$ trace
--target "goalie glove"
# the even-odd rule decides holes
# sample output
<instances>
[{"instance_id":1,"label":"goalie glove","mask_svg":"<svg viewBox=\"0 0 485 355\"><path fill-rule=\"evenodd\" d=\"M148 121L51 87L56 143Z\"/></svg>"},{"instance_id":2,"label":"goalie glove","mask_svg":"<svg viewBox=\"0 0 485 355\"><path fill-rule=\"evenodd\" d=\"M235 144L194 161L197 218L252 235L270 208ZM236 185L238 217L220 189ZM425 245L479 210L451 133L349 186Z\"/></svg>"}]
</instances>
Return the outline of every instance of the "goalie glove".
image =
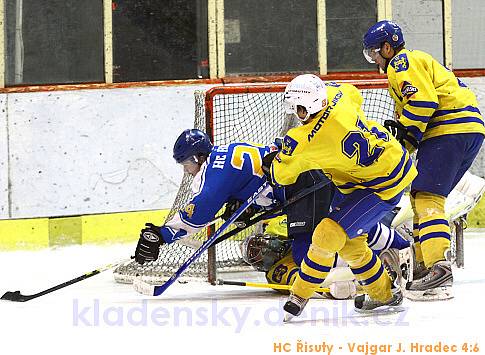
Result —
<instances>
[{"instance_id":1,"label":"goalie glove","mask_svg":"<svg viewBox=\"0 0 485 355\"><path fill-rule=\"evenodd\" d=\"M418 143L416 139L411 135L409 133L407 129L403 124L398 121L390 120L384 120L384 126L402 145L406 147L406 141L415 149L419 148L418 147Z\"/></svg>"},{"instance_id":2,"label":"goalie glove","mask_svg":"<svg viewBox=\"0 0 485 355\"><path fill-rule=\"evenodd\" d=\"M234 223L238 228L245 228L248 223L253 216L258 212L255 206L251 205L238 217ZM231 200L226 203L225 210L221 217L225 221L232 217L232 216L236 211L243 203L242 201L238 200Z\"/></svg>"},{"instance_id":3,"label":"goalie glove","mask_svg":"<svg viewBox=\"0 0 485 355\"><path fill-rule=\"evenodd\" d=\"M139 239L136 247L135 254L135 259L139 264L143 264L146 262L154 261L158 259L159 253L159 248L164 242L160 231L161 227L154 225L150 223L146 223L145 228L141 230Z\"/></svg>"}]
</instances>

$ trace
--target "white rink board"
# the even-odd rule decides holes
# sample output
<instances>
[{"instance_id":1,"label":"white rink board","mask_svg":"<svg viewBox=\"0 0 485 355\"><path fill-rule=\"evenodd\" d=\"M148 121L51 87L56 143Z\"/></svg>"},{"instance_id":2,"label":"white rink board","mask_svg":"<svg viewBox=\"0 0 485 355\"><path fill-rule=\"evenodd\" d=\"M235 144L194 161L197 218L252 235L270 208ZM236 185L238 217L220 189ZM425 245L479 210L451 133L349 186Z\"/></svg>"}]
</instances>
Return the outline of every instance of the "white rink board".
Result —
<instances>
[{"instance_id":1,"label":"white rink board","mask_svg":"<svg viewBox=\"0 0 485 355\"><path fill-rule=\"evenodd\" d=\"M0 94L0 219L8 218L8 200L9 202L8 193L8 144L7 123L6 106L7 94Z\"/></svg>"},{"instance_id":2,"label":"white rink board","mask_svg":"<svg viewBox=\"0 0 485 355\"><path fill-rule=\"evenodd\" d=\"M12 218L69 215L169 208L174 198L182 177L182 171L172 160L172 147L181 129L192 127L194 118L194 90L206 88L191 86L176 87L168 87L70 91L66 92L46 92L10 95L8 108L9 120L12 187L11 186Z\"/></svg>"}]
</instances>

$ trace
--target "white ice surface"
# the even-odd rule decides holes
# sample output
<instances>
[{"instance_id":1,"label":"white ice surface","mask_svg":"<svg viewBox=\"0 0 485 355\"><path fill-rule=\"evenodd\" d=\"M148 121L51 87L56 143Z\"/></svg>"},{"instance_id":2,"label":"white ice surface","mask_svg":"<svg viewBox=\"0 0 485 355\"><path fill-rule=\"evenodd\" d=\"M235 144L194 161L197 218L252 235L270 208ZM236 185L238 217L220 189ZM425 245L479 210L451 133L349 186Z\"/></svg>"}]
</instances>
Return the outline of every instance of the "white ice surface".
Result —
<instances>
[{"instance_id":1,"label":"white ice surface","mask_svg":"<svg viewBox=\"0 0 485 355\"><path fill-rule=\"evenodd\" d=\"M128 285L116 284L110 271L26 303L0 302L0 354L182 354L274 354L274 342L290 343L291 353L298 353L298 343L334 345L331 354L351 354L347 343L392 344L391 353L395 352L400 342L410 351L410 343L439 344L457 345L459 354L463 343L478 344L481 351L485 352L485 311L483 305L485 290L485 274L483 270L483 260L485 252L485 233L467 233L465 269L455 270L455 299L445 302L417 303L406 300L403 305L405 311L398 314L375 317L363 317L354 313L352 301L310 300L305 315L283 325L281 307L286 298L268 290L223 286L211 286L205 283L175 284L163 295L157 298L139 295ZM133 245L116 245L108 247L81 246L34 252L0 252L0 296L6 291L21 290L23 294L31 294L78 276L86 272L132 254ZM365 354L365 347L361 353L354 349L354 354Z\"/></svg>"}]
</instances>

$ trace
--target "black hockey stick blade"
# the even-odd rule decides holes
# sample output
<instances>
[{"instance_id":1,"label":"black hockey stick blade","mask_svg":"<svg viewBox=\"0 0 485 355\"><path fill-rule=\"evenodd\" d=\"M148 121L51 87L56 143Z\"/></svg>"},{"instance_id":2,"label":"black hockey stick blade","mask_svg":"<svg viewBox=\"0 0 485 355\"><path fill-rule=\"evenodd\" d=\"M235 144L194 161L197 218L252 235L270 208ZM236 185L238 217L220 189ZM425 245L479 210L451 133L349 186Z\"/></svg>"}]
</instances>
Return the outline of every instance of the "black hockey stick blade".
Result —
<instances>
[{"instance_id":1,"label":"black hockey stick blade","mask_svg":"<svg viewBox=\"0 0 485 355\"><path fill-rule=\"evenodd\" d=\"M98 269L86 273L80 276L47 289L37 293L30 295L24 295L19 291L7 291L0 299L15 302L25 302L33 299L50 293L66 287L96 275L117 266L118 265L127 261L132 260L131 259L126 259L117 263L107 265Z\"/></svg>"},{"instance_id":2,"label":"black hockey stick blade","mask_svg":"<svg viewBox=\"0 0 485 355\"><path fill-rule=\"evenodd\" d=\"M24 295L19 291L11 292L13 291L7 291L0 299L2 300L6 300L16 302L24 302L29 300L33 298L31 295Z\"/></svg>"},{"instance_id":3,"label":"black hockey stick blade","mask_svg":"<svg viewBox=\"0 0 485 355\"><path fill-rule=\"evenodd\" d=\"M25 302L30 300L44 295L66 287L78 282L84 280L100 273L102 269L97 269L71 280L65 282L50 288L34 294L30 295L24 295L19 291L14 292L10 291L6 292L1 298L1 300L6 300L16 302Z\"/></svg>"}]
</instances>

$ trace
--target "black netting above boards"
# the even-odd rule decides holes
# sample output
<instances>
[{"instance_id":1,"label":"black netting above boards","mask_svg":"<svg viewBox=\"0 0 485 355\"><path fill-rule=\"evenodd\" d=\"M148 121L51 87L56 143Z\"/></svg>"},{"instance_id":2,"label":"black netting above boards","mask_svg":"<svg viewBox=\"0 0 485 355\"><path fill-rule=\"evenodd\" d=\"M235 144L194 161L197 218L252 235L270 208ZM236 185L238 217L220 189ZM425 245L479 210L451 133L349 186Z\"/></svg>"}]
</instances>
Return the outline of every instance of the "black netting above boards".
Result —
<instances>
[{"instance_id":1,"label":"black netting above boards","mask_svg":"<svg viewBox=\"0 0 485 355\"><path fill-rule=\"evenodd\" d=\"M260 85L232 86L211 89L207 92L195 91L195 118L194 127L212 133L215 145L226 144L236 141L249 141L264 144L272 143L275 137L284 136L288 129L298 124L294 118L285 114L282 107L284 84ZM197 234L171 245L162 245L160 256L157 261L141 266L134 262L118 267L115 271L115 279L120 282L131 282L134 276L142 276L155 283L163 282L173 273L192 255L194 251L207 237L207 233L205 229ZM210 268L219 271L235 271L247 268L242 259L239 244L248 235L254 233L254 229L249 229L217 245L214 258L208 257L207 251L184 273L185 277L202 279L206 279ZM386 119L392 119L394 112L394 104L386 89L381 88L361 89L364 100L363 107L368 119L382 122ZM172 216L187 203L191 196L191 176L185 175L168 218ZM215 259L215 263L208 262ZM221 224L215 224L216 228Z\"/></svg>"}]
</instances>

